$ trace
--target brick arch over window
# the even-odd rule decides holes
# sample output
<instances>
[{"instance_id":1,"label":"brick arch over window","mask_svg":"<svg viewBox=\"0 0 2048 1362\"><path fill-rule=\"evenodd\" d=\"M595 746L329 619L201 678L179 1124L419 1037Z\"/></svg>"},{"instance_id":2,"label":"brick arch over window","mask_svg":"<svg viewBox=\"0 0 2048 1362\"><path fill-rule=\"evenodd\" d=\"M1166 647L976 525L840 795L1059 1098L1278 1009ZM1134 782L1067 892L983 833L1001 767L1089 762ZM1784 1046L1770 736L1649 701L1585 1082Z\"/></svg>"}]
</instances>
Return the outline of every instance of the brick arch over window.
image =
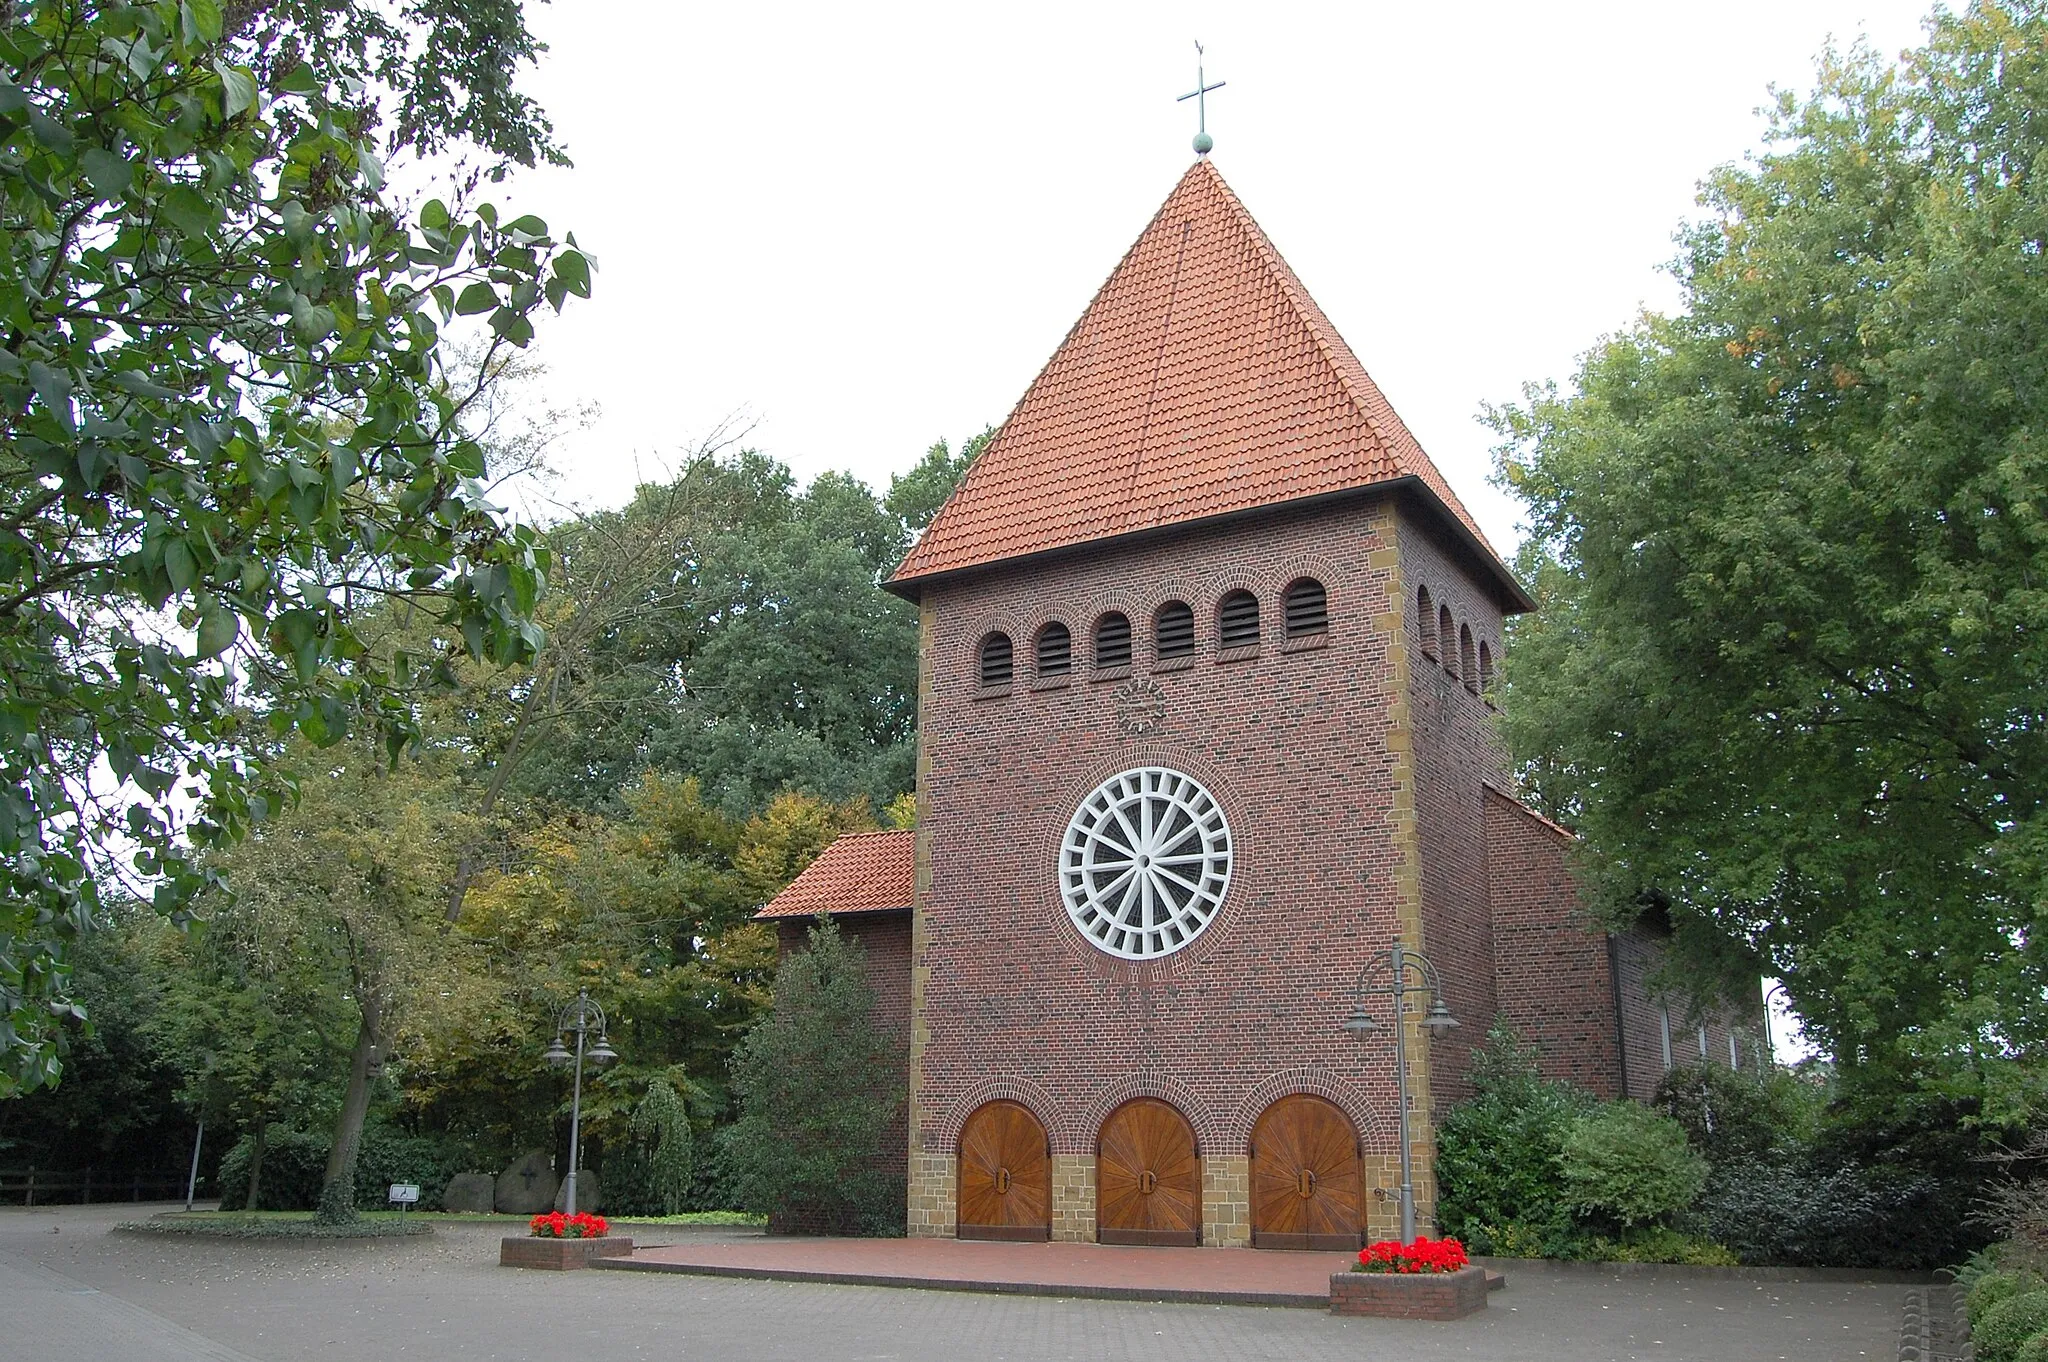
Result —
<instances>
[{"instance_id":1,"label":"brick arch over window","mask_svg":"<svg viewBox=\"0 0 2048 1362\"><path fill-rule=\"evenodd\" d=\"M1014 1102L1030 1111L1054 1140L1056 1151L1059 1105L1049 1091L1033 1080L1018 1075L1000 1075L982 1080L964 1092L937 1118L922 1123L923 1148L957 1152L960 1136L968 1118L974 1111L992 1101L1005 1100Z\"/></svg>"},{"instance_id":2,"label":"brick arch over window","mask_svg":"<svg viewBox=\"0 0 2048 1362\"><path fill-rule=\"evenodd\" d=\"M990 687L1010 684L1013 678L1014 664L1014 648L1009 634L1000 630L993 630L984 635L977 648L977 678L980 685Z\"/></svg>"},{"instance_id":3,"label":"brick arch over window","mask_svg":"<svg viewBox=\"0 0 2048 1362\"><path fill-rule=\"evenodd\" d=\"M1321 581L1304 575L1290 582L1283 592L1283 624L1285 637L1297 638L1326 633L1329 625L1327 592Z\"/></svg>"},{"instance_id":4,"label":"brick arch over window","mask_svg":"<svg viewBox=\"0 0 2048 1362\"><path fill-rule=\"evenodd\" d=\"M1233 1110L1219 1134L1218 1153L1249 1152L1253 1128L1262 1114L1276 1102L1288 1096L1312 1095L1329 1101L1345 1113L1363 1142L1370 1144L1380 1128L1371 1104L1356 1087L1322 1068L1302 1067L1273 1073L1254 1086Z\"/></svg>"},{"instance_id":5,"label":"brick arch over window","mask_svg":"<svg viewBox=\"0 0 2048 1362\"><path fill-rule=\"evenodd\" d=\"M1119 1077L1098 1090L1082 1108L1052 1132L1055 1153L1093 1154L1101 1125L1115 1109L1136 1098L1152 1098L1171 1104L1187 1119L1194 1132L1198 1155L1212 1154L1222 1148L1217 1142L1221 1127L1214 1113L1185 1082L1165 1073L1140 1072Z\"/></svg>"},{"instance_id":6,"label":"brick arch over window","mask_svg":"<svg viewBox=\"0 0 2048 1362\"><path fill-rule=\"evenodd\" d=\"M1417 589L1417 617L1423 655L1434 660L1438 655L1435 609L1431 595L1425 584Z\"/></svg>"},{"instance_id":7,"label":"brick arch over window","mask_svg":"<svg viewBox=\"0 0 2048 1362\"><path fill-rule=\"evenodd\" d=\"M1440 660L1445 671L1453 676L1457 675L1457 642L1453 617L1448 605L1440 605L1438 610L1437 631L1437 642Z\"/></svg>"},{"instance_id":8,"label":"brick arch over window","mask_svg":"<svg viewBox=\"0 0 2048 1362\"><path fill-rule=\"evenodd\" d=\"M1478 669L1475 658L1474 637L1468 625L1461 625L1459 636L1460 671L1467 690L1476 695L1480 690Z\"/></svg>"},{"instance_id":9,"label":"brick arch over window","mask_svg":"<svg viewBox=\"0 0 2048 1362\"><path fill-rule=\"evenodd\" d=\"M1127 667L1133 662L1133 636L1129 616L1120 610L1105 611L1096 621L1092 629L1093 645L1092 663L1096 668Z\"/></svg>"},{"instance_id":10,"label":"brick arch over window","mask_svg":"<svg viewBox=\"0 0 2048 1362\"><path fill-rule=\"evenodd\" d=\"M1072 640L1070 631L1064 623L1056 620L1047 623L1039 630L1035 643L1035 660L1037 674L1042 677L1064 675L1071 671Z\"/></svg>"},{"instance_id":11,"label":"brick arch over window","mask_svg":"<svg viewBox=\"0 0 2048 1362\"><path fill-rule=\"evenodd\" d=\"M1257 597L1250 590L1236 589L1224 594L1217 604L1218 647L1226 648L1258 645L1261 641L1260 605Z\"/></svg>"},{"instance_id":12,"label":"brick arch over window","mask_svg":"<svg viewBox=\"0 0 2048 1362\"><path fill-rule=\"evenodd\" d=\"M1194 611L1185 601L1174 599L1162 603L1155 611L1153 618L1153 650L1155 659L1160 660L1193 655L1196 650L1196 627Z\"/></svg>"}]
</instances>

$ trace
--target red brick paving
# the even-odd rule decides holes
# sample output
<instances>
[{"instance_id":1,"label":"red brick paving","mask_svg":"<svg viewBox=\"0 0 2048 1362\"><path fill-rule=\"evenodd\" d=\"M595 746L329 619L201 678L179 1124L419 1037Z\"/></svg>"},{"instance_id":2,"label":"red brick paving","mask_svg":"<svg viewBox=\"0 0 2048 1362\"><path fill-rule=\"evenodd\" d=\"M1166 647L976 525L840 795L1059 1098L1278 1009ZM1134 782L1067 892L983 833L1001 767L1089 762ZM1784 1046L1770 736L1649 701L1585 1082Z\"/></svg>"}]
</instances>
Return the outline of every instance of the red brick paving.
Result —
<instances>
[{"instance_id":1,"label":"red brick paving","mask_svg":"<svg viewBox=\"0 0 2048 1362\"><path fill-rule=\"evenodd\" d=\"M941 1239L892 1240L779 1237L748 1242L686 1244L637 1250L630 1259L604 1259L602 1268L1035 1295L1328 1308L1330 1273L1348 1268L1352 1254L1213 1248L1146 1248L1077 1243L1011 1243Z\"/></svg>"}]
</instances>

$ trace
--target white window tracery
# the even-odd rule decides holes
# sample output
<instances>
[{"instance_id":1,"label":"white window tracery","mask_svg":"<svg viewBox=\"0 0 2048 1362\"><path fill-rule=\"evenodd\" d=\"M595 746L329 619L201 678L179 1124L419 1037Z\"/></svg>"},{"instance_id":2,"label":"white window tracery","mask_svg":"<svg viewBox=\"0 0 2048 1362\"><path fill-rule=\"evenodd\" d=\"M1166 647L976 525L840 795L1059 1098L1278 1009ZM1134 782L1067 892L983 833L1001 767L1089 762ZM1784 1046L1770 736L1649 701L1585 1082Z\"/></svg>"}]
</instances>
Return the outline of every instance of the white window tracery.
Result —
<instances>
[{"instance_id":1,"label":"white window tracery","mask_svg":"<svg viewBox=\"0 0 2048 1362\"><path fill-rule=\"evenodd\" d=\"M1102 783L1080 802L1068 825L1060 853L1060 889L1069 917L1092 945L1122 959L1159 959L1182 949L1210 925L1225 899L1231 877L1232 845L1227 820L1215 798L1194 778L1161 766L1127 769Z\"/></svg>"}]
</instances>

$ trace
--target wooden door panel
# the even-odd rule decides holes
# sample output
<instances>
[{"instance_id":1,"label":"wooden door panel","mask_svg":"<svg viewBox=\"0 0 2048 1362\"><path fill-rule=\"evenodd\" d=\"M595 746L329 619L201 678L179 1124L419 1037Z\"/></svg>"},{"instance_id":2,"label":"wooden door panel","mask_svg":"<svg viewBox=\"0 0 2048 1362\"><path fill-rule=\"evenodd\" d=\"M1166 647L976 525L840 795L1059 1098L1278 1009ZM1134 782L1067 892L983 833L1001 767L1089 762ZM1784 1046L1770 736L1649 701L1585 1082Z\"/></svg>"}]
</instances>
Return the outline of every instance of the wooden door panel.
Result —
<instances>
[{"instance_id":1,"label":"wooden door panel","mask_svg":"<svg viewBox=\"0 0 2048 1362\"><path fill-rule=\"evenodd\" d=\"M1012 1101L995 1101L978 1108L964 1124L960 1143L957 1235L964 1239L1049 1240L1050 1210L1050 1166L1048 1142L1044 1128L1029 1110Z\"/></svg>"},{"instance_id":2,"label":"wooden door panel","mask_svg":"<svg viewBox=\"0 0 2048 1362\"><path fill-rule=\"evenodd\" d=\"M1361 1244L1363 1184L1355 1132L1347 1116L1333 1104L1313 1096L1299 1095L1280 1099L1261 1116L1253 1132L1251 1167L1251 1206L1254 1247L1292 1249L1352 1249Z\"/></svg>"},{"instance_id":3,"label":"wooden door panel","mask_svg":"<svg viewBox=\"0 0 2048 1362\"><path fill-rule=\"evenodd\" d=\"M1160 1100L1139 1099L1121 1106L1103 1123L1098 1142L1098 1239L1104 1243L1163 1245L1194 1245L1201 1241L1200 1165L1192 1127L1177 1109Z\"/></svg>"}]
</instances>

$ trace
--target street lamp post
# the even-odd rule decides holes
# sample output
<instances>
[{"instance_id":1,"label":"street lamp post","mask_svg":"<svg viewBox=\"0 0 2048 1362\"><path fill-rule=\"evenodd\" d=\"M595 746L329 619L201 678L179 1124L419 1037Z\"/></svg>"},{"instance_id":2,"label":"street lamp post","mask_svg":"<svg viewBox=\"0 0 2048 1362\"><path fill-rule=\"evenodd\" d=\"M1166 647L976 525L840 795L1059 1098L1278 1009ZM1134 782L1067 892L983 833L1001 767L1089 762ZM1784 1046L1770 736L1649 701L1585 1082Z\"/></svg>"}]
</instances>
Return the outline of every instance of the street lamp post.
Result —
<instances>
[{"instance_id":1,"label":"street lamp post","mask_svg":"<svg viewBox=\"0 0 2048 1362\"><path fill-rule=\"evenodd\" d=\"M1354 1005L1342 1028L1362 1043L1367 1036L1386 1028L1369 1015L1364 1004L1368 993L1383 994L1391 999L1397 1080L1401 1179L1401 1237L1404 1244L1415 1239L1415 1225L1409 1109L1406 1031L1402 1021L1402 1004L1409 993L1427 993L1433 1000L1422 1021L1433 1037L1440 1037L1459 1025L1444 1002L1440 978L1435 968L1420 951L1409 950L1397 939L1389 950L1373 956L1362 969L1354 990ZM1385 983L1369 983L1375 971L1385 970Z\"/></svg>"},{"instance_id":2,"label":"street lamp post","mask_svg":"<svg viewBox=\"0 0 2048 1362\"><path fill-rule=\"evenodd\" d=\"M590 997L587 989L579 989L578 998L565 1008L558 1019L555 1039L543 1055L544 1062L556 1067L574 1064L570 1160L565 1183L564 1212L572 1216L576 1213L577 1177L580 1160L580 1105L581 1083L586 1055L592 1065L601 1068L618 1058L606 1037L606 1019L602 1008ZM576 1038L573 1054L564 1046L564 1037L573 1031ZM594 1031L595 1039L586 1052L586 1041Z\"/></svg>"}]
</instances>

